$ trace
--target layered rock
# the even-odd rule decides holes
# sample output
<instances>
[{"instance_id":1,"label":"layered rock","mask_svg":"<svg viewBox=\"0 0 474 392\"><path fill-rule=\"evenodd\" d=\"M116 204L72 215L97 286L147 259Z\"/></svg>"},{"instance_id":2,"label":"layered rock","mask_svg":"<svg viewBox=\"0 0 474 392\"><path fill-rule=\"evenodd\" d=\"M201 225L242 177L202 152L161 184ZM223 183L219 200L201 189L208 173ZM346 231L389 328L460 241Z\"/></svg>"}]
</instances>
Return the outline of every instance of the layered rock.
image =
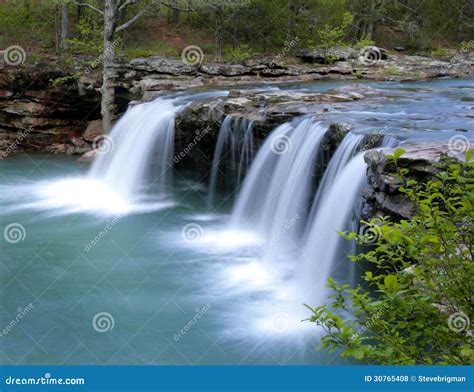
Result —
<instances>
[{"instance_id":1,"label":"layered rock","mask_svg":"<svg viewBox=\"0 0 474 392\"><path fill-rule=\"evenodd\" d=\"M388 216L395 220L411 218L416 211L413 202L398 189L403 185L393 174L396 168L386 155L393 154L392 148L383 150L372 150L366 153L364 158L368 166L367 173L368 184L363 193L363 201L362 218L366 220L376 216ZM439 142L422 142L406 144L399 146L406 151L397 161L397 165L408 170L407 177L419 181L427 181L440 171L434 165L447 155L461 160L465 159L463 152L454 150L447 142ZM470 144L474 144L474 139Z\"/></svg>"},{"instance_id":2,"label":"layered rock","mask_svg":"<svg viewBox=\"0 0 474 392\"><path fill-rule=\"evenodd\" d=\"M5 70L0 73L0 149L4 155L23 150L39 150L46 151L58 147L58 152L81 153L86 151L87 144L82 138L82 134L87 124L88 119L100 116L100 109L98 105L101 96L95 91L79 92L76 81L68 79L64 72L55 70L42 63L35 67L23 70Z\"/></svg>"},{"instance_id":3,"label":"layered rock","mask_svg":"<svg viewBox=\"0 0 474 392\"><path fill-rule=\"evenodd\" d=\"M362 95L351 92L337 94L301 93L282 91L251 92L240 90L233 90L227 97L213 98L192 103L177 115L175 124L176 130L175 138L176 152L178 158L183 148L188 150L185 159L175 159L178 168L183 167L194 168L198 166L203 173L209 172L219 131L225 116L235 116L252 121L256 148L260 145L270 132L278 126L297 117L310 114L320 117L326 112L325 104L341 102L349 102L362 99ZM328 149L334 148L328 140ZM340 137L334 137L334 144ZM334 128L334 136L338 130ZM195 142L198 136L198 143Z\"/></svg>"}]
</instances>

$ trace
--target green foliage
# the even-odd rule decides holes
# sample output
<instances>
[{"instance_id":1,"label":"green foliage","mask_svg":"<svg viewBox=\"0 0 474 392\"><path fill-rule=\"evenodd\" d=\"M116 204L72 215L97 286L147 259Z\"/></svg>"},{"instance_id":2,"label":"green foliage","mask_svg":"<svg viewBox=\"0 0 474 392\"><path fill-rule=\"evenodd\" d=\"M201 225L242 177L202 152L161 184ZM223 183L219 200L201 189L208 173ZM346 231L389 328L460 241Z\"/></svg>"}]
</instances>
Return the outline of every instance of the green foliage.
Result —
<instances>
[{"instance_id":1,"label":"green foliage","mask_svg":"<svg viewBox=\"0 0 474 392\"><path fill-rule=\"evenodd\" d=\"M354 49L359 50L369 46L374 46L375 44L376 43L372 40L366 38L362 38L354 45L353 46Z\"/></svg>"},{"instance_id":2,"label":"green foliage","mask_svg":"<svg viewBox=\"0 0 474 392\"><path fill-rule=\"evenodd\" d=\"M369 267L363 277L364 283L353 289L330 278L328 285L332 290L331 304L314 308L308 307L312 312L310 320L322 326L327 334L321 340L322 346L331 350L342 349L341 355L370 363L399 365L462 364L473 364L474 350L471 324L474 320L472 296L474 292L472 277L474 273L473 257L474 189L472 151L466 154L466 163L447 157L438 165L439 173L426 181L420 182L408 176L408 169L404 168L401 161L404 151L398 148L388 160L393 170L393 177L402 184L401 190L409 202L415 203L417 212L411 219L394 222L386 218L377 218L365 223L363 234L351 233L341 233L344 237L366 247L370 244L369 250L351 258L358 263L368 263Z\"/></svg>"},{"instance_id":3,"label":"green foliage","mask_svg":"<svg viewBox=\"0 0 474 392\"><path fill-rule=\"evenodd\" d=\"M319 43L318 45L320 48L327 49L337 46L343 45L343 37L344 39L346 29L351 23L353 18L351 14L347 12L344 12L341 17L341 19L336 25L332 25L328 23L325 23L322 28L317 31L317 34L319 38Z\"/></svg>"},{"instance_id":4,"label":"green foliage","mask_svg":"<svg viewBox=\"0 0 474 392\"><path fill-rule=\"evenodd\" d=\"M252 57L253 52L251 48L247 45L244 44L239 47L234 49L235 48L226 48L224 51L224 58L229 61L233 62L240 63L244 62Z\"/></svg>"},{"instance_id":5,"label":"green foliage","mask_svg":"<svg viewBox=\"0 0 474 392\"><path fill-rule=\"evenodd\" d=\"M82 18L77 25L77 27L79 34L78 38L75 38L67 40L71 51L81 54L86 54L99 55L103 50L102 27L102 22L99 20Z\"/></svg>"}]
</instances>

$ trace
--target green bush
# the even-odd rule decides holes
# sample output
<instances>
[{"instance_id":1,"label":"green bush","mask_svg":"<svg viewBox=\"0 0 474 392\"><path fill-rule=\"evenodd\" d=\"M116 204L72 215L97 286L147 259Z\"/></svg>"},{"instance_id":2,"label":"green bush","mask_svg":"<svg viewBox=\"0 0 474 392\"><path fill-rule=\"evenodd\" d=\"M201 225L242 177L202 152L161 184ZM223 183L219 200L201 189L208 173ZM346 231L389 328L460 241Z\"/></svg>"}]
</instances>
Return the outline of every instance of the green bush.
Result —
<instances>
[{"instance_id":1,"label":"green bush","mask_svg":"<svg viewBox=\"0 0 474 392\"><path fill-rule=\"evenodd\" d=\"M253 50L247 45L243 44L238 48L228 48L224 50L224 55L225 59L232 62L241 63L251 58L253 54Z\"/></svg>"},{"instance_id":2,"label":"green bush","mask_svg":"<svg viewBox=\"0 0 474 392\"><path fill-rule=\"evenodd\" d=\"M474 357L473 336L470 324L473 320L473 250L474 194L472 151L466 154L466 163L447 157L438 165L439 173L431 179L420 183L407 177L409 171L400 167L399 160L404 151L398 148L389 159L394 172L393 176L404 185L401 190L416 207L417 212L411 219L394 222L385 218L377 218L365 223L365 234L341 233L345 238L366 246L370 242L370 249L352 258L356 262L367 262L370 267L363 277L364 282L353 289L330 278L328 285L333 291L330 304L313 308L310 320L322 326L326 333L321 342L321 346L333 350L342 349L341 356L350 357L369 363L398 365L463 364L472 364Z\"/></svg>"}]
</instances>

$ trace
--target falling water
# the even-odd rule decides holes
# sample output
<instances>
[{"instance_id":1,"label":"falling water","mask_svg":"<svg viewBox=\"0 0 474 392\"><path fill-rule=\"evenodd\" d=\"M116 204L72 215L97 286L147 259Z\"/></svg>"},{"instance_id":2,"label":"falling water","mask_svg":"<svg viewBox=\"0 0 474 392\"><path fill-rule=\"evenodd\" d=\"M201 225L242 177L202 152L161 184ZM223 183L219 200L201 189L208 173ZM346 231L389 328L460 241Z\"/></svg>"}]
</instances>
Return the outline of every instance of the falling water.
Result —
<instances>
[{"instance_id":1,"label":"falling water","mask_svg":"<svg viewBox=\"0 0 474 392\"><path fill-rule=\"evenodd\" d=\"M336 232L347 230L350 226L358 207L361 188L365 179L366 165L363 158L363 152L355 157L341 170L328 189L322 194L317 202L318 206L312 219L308 223L307 236L301 255L301 268L299 273L301 282L307 296L317 303L325 298L325 282L340 261L346 261L343 243L345 240Z\"/></svg>"},{"instance_id":2,"label":"falling water","mask_svg":"<svg viewBox=\"0 0 474 392\"><path fill-rule=\"evenodd\" d=\"M254 152L254 144L252 128L253 128L253 121L233 116L227 116L222 123L219 133L212 164L208 201L213 204L220 174L225 173L226 178L235 179L232 184L235 190L239 186L253 158ZM221 165L225 165L224 169Z\"/></svg>"},{"instance_id":3,"label":"falling water","mask_svg":"<svg viewBox=\"0 0 474 392\"><path fill-rule=\"evenodd\" d=\"M172 162L174 138L174 122L176 114L184 107L185 103L170 99L158 99L154 101L138 105L129 109L114 126L109 136L104 139L104 146L99 150L99 154L92 167L89 174L90 179L99 180L106 186L126 199L132 199L137 196L137 192L143 184L146 177L149 173L150 163L155 153L157 161L157 182L163 187L168 179Z\"/></svg>"},{"instance_id":4,"label":"falling water","mask_svg":"<svg viewBox=\"0 0 474 392\"><path fill-rule=\"evenodd\" d=\"M251 226L264 236L272 248L282 247L290 249L294 247L303 225L304 219L299 219L305 215L310 200L311 186L313 179L313 172L320 143L327 129L312 118L307 117L290 123L285 123L274 130L264 143L256 157L244 182L232 215L232 224L237 227Z\"/></svg>"}]
</instances>

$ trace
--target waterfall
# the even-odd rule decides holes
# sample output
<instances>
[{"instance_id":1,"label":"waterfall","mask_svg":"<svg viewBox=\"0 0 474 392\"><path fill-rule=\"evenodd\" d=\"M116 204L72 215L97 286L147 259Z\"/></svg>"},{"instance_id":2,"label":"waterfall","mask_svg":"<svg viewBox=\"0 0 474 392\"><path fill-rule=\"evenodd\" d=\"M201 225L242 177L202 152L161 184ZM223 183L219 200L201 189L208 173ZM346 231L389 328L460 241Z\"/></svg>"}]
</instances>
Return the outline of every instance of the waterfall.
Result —
<instances>
[{"instance_id":1,"label":"waterfall","mask_svg":"<svg viewBox=\"0 0 474 392\"><path fill-rule=\"evenodd\" d=\"M301 265L298 274L307 297L317 304L321 304L325 298L325 285L327 279L340 261L346 262L347 248L351 245L339 235L337 231L344 231L354 228L351 224L355 221L354 217L358 212L360 192L365 180L366 166L363 157L363 152L350 160L332 181L318 200L314 216L308 222L306 239L301 254Z\"/></svg>"},{"instance_id":2,"label":"waterfall","mask_svg":"<svg viewBox=\"0 0 474 392\"><path fill-rule=\"evenodd\" d=\"M109 188L126 199L132 199L137 196L137 192L144 183L145 179L149 173L150 163L155 154L157 170L157 177L156 181L162 190L169 178L172 165L172 160L174 140L174 122L176 114L184 107L185 103L177 100L160 98L148 103L144 103L130 108L113 127L109 135L105 137L103 142L105 146L99 150L99 154L93 164L88 175L90 179L99 180Z\"/></svg>"},{"instance_id":3,"label":"waterfall","mask_svg":"<svg viewBox=\"0 0 474 392\"><path fill-rule=\"evenodd\" d=\"M232 215L232 226L237 227L251 227L263 235L272 249L279 248L294 248L304 225L306 213L310 202L314 168L319 147L327 128L309 116L280 126L273 131L258 152L247 175L237 199Z\"/></svg>"},{"instance_id":4,"label":"waterfall","mask_svg":"<svg viewBox=\"0 0 474 392\"><path fill-rule=\"evenodd\" d=\"M221 173L225 174L226 179L235 179L231 184L233 189L237 189L241 182L253 158L254 152L254 144L252 128L253 128L253 121L233 116L227 116L224 120L220 128L212 163L208 200L211 204L214 202L218 181ZM221 167L225 164L225 168Z\"/></svg>"}]
</instances>

